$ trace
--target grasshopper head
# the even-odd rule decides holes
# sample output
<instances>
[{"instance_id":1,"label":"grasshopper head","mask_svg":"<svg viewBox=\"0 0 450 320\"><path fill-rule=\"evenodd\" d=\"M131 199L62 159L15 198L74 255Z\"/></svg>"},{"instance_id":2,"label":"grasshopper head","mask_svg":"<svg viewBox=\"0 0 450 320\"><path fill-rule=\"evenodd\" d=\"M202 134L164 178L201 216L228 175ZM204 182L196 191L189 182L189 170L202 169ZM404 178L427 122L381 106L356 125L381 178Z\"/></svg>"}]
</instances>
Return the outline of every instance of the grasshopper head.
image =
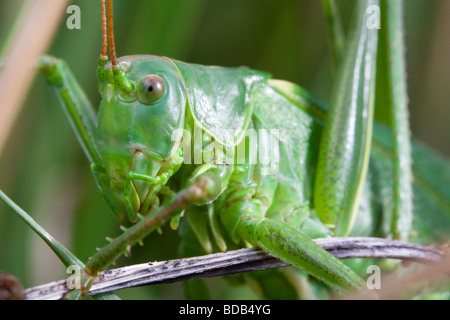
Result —
<instances>
[{"instance_id":1,"label":"grasshopper head","mask_svg":"<svg viewBox=\"0 0 450 320\"><path fill-rule=\"evenodd\" d=\"M180 162L179 144L180 136L184 123L186 104L186 98L184 86L177 70L169 59L155 56L144 55L126 56L119 59L119 73L109 62L99 73L100 82L99 87L102 98L98 117L97 140L109 181L103 183L111 185L102 186L110 189L116 205L131 216L129 203L135 212L140 212L145 215L148 211L148 206L143 209L144 200L150 204L159 189L154 186L162 183L156 179L164 173L173 172L173 168ZM155 179L155 183L136 179L130 179L130 173L135 173ZM126 80L126 87L121 81Z\"/></svg>"}]
</instances>

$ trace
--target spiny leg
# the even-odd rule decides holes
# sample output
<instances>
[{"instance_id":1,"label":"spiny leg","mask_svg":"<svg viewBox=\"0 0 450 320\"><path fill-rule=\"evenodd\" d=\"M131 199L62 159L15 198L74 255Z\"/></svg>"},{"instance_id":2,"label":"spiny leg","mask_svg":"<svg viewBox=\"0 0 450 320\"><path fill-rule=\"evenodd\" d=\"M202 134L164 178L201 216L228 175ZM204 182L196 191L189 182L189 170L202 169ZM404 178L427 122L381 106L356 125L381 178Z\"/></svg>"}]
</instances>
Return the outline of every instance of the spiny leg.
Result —
<instances>
[{"instance_id":1,"label":"spiny leg","mask_svg":"<svg viewBox=\"0 0 450 320\"><path fill-rule=\"evenodd\" d=\"M382 19L386 26L383 30L385 37L380 38L385 41L380 47L381 49L380 55L384 57L383 61L386 65L383 81L388 84L387 92L392 132L392 137L394 174L393 179L394 206L391 221L391 232L394 238L407 241L411 230L412 223L413 201L412 179L413 175L412 170L411 147L408 114L408 104L406 74L406 65L404 52L403 9L403 0L393 1L385 0L381 1L382 7Z\"/></svg>"},{"instance_id":2,"label":"spiny leg","mask_svg":"<svg viewBox=\"0 0 450 320\"><path fill-rule=\"evenodd\" d=\"M172 203L165 207L159 208L151 215L142 217L140 221L126 230L121 235L114 239L93 256L86 265L82 275L81 288L83 294L87 294L95 278L100 271L105 270L107 266L115 261L122 254L128 255L132 245L143 241L143 238L156 229L163 223L179 211L191 205L213 198L217 195L218 186L217 185L218 181L209 174L203 174L196 179L191 185L176 194Z\"/></svg>"},{"instance_id":3,"label":"spiny leg","mask_svg":"<svg viewBox=\"0 0 450 320\"><path fill-rule=\"evenodd\" d=\"M237 236L260 248L274 256L308 273L331 286L347 291L359 290L363 288L364 282L357 274L338 259L316 244L308 237L301 232L283 222L271 219L265 219L258 205L250 201L244 204L237 204L229 208L239 215L239 221L235 231Z\"/></svg>"},{"instance_id":4,"label":"spiny leg","mask_svg":"<svg viewBox=\"0 0 450 320\"><path fill-rule=\"evenodd\" d=\"M371 147L376 71L376 65L378 34L376 29L368 29L367 24L367 8L371 5L379 5L379 0L364 0L359 3L356 22L347 46L346 55L340 67L340 71L333 91L332 98L321 140L318 160L314 194L314 204L318 215L324 223L333 226L336 236L347 236L352 229L359 211L361 195L366 178Z\"/></svg>"},{"instance_id":5,"label":"spiny leg","mask_svg":"<svg viewBox=\"0 0 450 320\"><path fill-rule=\"evenodd\" d=\"M252 172L252 166L242 169L239 175L231 178L235 185L229 186L229 195L223 205L223 210L220 215L221 220L231 237L235 242L243 240L308 273L331 286L347 291L361 289L365 282L352 270L341 261L316 244L307 236L299 230L299 225L293 227L284 222L266 217L266 212L270 211L278 213L272 216L280 218L300 214L296 209L300 205L291 199L291 207L285 202L279 202L282 197L287 195L276 191L286 191L285 185L280 185L275 177L269 176L260 176L259 178L263 183L254 188L251 182L247 180L248 173ZM238 191L240 196L236 198L234 189ZM292 211L288 216L283 210Z\"/></svg>"}]
</instances>

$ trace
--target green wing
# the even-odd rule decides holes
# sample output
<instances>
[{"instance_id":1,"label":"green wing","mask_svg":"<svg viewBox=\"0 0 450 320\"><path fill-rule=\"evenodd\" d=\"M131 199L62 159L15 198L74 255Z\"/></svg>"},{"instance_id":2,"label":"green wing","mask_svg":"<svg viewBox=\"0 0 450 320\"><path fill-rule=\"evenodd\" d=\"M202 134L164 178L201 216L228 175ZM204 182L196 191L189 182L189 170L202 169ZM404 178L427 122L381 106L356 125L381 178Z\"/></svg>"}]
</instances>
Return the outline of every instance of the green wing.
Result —
<instances>
[{"instance_id":1,"label":"green wing","mask_svg":"<svg viewBox=\"0 0 450 320\"><path fill-rule=\"evenodd\" d=\"M299 86L285 81L269 80L267 84L258 87L253 91L254 117L265 129L280 128L280 150L289 156L288 163L280 164L281 171L286 171L288 166L291 173L284 176L299 192L295 201L303 203L311 203L318 149L327 107L326 103L316 99ZM425 243L445 241L450 235L450 161L424 146L419 142L413 140L414 204L414 220L411 241ZM379 124L374 124L374 132L368 176L358 217L352 232L351 236L366 235L390 237L390 221L392 217L393 199L393 183L392 179L393 171L391 144L391 134L388 128Z\"/></svg>"},{"instance_id":2,"label":"green wing","mask_svg":"<svg viewBox=\"0 0 450 320\"><path fill-rule=\"evenodd\" d=\"M258 86L252 93L253 114L255 123L257 129L278 130L280 157L278 180L289 187L283 193L292 194L291 202L294 198L298 206L307 205L313 194L313 184L319 145L322 128L322 122L320 114L325 115L311 100L305 91L303 96L298 95L289 97L283 94L276 86L288 86L292 90L294 86L287 82L269 79L269 83ZM295 86L296 90L301 90L299 87Z\"/></svg>"},{"instance_id":3,"label":"green wing","mask_svg":"<svg viewBox=\"0 0 450 320\"><path fill-rule=\"evenodd\" d=\"M234 146L238 144L244 135L250 121L253 107L250 101L250 93L253 87L269 78L270 74L245 68L233 68L215 67L190 64L178 61L174 61L184 81L189 106L197 125L207 132L223 145Z\"/></svg>"}]
</instances>

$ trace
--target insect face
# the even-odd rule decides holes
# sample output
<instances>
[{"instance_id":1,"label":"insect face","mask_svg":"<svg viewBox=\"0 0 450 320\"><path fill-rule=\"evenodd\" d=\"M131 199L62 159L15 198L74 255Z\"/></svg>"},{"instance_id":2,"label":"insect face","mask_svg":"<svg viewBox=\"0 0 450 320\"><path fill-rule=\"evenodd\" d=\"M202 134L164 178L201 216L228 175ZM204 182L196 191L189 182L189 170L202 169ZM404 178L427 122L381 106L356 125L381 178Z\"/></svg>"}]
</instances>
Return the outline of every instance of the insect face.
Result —
<instances>
[{"instance_id":1,"label":"insect face","mask_svg":"<svg viewBox=\"0 0 450 320\"><path fill-rule=\"evenodd\" d=\"M168 170L174 157L180 156L177 152L179 139L172 134L183 128L186 105L186 99L184 87L177 70L169 60L161 57L139 55L141 56L126 56L119 59L119 63L132 86L131 92L127 93L122 92L113 76L113 71L110 64L106 65L101 76L100 91L102 98L98 117L97 140L107 176L109 176L111 190L117 202L121 203L120 207L124 208L123 199L128 187L130 193L129 198L136 213L140 211L143 199L147 197L152 181ZM138 174L146 177L147 181L138 181L130 177L130 173ZM127 186L127 178L131 181L131 186Z\"/></svg>"}]
</instances>

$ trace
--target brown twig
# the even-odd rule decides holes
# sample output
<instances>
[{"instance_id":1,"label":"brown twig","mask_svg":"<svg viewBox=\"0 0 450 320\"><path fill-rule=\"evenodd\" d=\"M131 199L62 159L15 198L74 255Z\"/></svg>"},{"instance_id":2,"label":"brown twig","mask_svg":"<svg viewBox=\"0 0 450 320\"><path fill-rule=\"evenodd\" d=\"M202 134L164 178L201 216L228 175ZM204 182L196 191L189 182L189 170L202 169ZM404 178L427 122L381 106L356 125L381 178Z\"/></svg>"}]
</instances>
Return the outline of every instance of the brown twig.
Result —
<instances>
[{"instance_id":1,"label":"brown twig","mask_svg":"<svg viewBox=\"0 0 450 320\"><path fill-rule=\"evenodd\" d=\"M258 249L249 248L203 256L159 262L153 262L123 267L102 272L93 283L89 295L103 293L132 287L156 284L171 283L190 279L211 277L286 266L287 264ZM424 263L430 263L438 261L442 258L443 252L429 247L393 240L374 238L329 238L313 240L318 244L335 256L341 259L361 257L362 258L391 258L416 261ZM60 299L68 290L65 279L25 290L25 299Z\"/></svg>"}]
</instances>

